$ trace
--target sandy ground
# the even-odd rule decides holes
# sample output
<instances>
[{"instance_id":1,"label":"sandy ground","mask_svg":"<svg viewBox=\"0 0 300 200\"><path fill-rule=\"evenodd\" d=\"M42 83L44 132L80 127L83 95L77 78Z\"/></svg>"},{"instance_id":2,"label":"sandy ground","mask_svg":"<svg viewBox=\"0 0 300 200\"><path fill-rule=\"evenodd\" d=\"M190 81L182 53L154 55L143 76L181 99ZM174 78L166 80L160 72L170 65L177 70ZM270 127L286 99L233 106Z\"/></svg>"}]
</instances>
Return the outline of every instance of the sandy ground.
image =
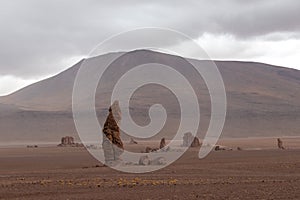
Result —
<instances>
[{"instance_id":1,"label":"sandy ground","mask_svg":"<svg viewBox=\"0 0 300 200\"><path fill-rule=\"evenodd\" d=\"M118 172L106 167L90 156L84 148L66 148L50 147L28 148L0 148L0 199L132 199L252 199L300 199L300 147L300 142L298 138L283 138L285 146L289 147L285 150L277 150L273 139L266 138L262 139L249 139L221 140L219 144L228 146L234 149L239 146L248 150L240 151L223 151L213 152L207 157L201 160L197 158L198 148L190 148L181 158L171 165L158 171L144 174L131 174ZM128 148L137 149L143 145L132 146L127 144Z\"/></svg>"}]
</instances>

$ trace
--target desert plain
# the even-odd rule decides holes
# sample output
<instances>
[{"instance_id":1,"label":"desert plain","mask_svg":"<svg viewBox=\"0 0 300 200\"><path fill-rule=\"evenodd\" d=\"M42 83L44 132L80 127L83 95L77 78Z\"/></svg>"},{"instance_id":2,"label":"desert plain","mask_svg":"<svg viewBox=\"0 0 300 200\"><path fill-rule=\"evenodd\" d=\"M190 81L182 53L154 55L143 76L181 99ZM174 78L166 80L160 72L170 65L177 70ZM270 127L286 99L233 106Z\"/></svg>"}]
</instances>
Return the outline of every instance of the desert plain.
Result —
<instances>
[{"instance_id":1,"label":"desert plain","mask_svg":"<svg viewBox=\"0 0 300 200\"><path fill-rule=\"evenodd\" d=\"M220 139L219 144L233 149L224 151L213 151L203 159L198 158L199 148L190 148L181 158L165 168L154 172L139 174L118 172L104 165L92 157L84 147L57 147L53 145L41 145L37 148L27 148L23 145L15 146L2 145L0 149L0 199L132 199L252 199L300 199L300 137L282 137L286 150L277 149L276 138ZM132 151L139 151L144 149L146 145L159 145L154 142L139 142L139 144L125 144L125 149ZM242 147L240 151L235 148Z\"/></svg>"}]
</instances>

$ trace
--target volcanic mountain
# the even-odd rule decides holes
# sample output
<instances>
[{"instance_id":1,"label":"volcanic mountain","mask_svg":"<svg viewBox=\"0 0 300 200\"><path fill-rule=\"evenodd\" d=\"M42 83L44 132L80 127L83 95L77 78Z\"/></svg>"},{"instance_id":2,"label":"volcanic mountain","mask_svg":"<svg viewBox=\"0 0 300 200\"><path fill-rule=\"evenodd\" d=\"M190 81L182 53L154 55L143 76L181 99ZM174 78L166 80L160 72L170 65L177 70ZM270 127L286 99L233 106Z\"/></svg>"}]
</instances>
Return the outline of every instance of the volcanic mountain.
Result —
<instances>
[{"instance_id":1,"label":"volcanic mountain","mask_svg":"<svg viewBox=\"0 0 300 200\"><path fill-rule=\"evenodd\" d=\"M300 71L261 63L232 61L214 61L223 78L227 97L227 113L225 125L221 137L247 137L292 136L300 135ZM74 125L72 113L72 94L75 77L84 59L67 70L55 76L33 84L6 96L0 97L0 130L1 142L49 142L58 141L62 135L71 135L77 137L77 133ZM193 83L193 87L198 99L201 112L199 135L204 135L209 121L211 108L209 93L201 76L195 72L184 58L177 56L146 50L135 50L123 55L108 68L105 78L99 82L95 98L97 114L101 125L107 113L111 88L126 70L128 70L128 66L136 66L146 63L156 62L171 66ZM144 125L149 123L148 109L152 104L161 103L167 111L169 118L164 128L158 135L162 134L167 138L171 138L175 133L180 115L180 108L175 95L163 86L153 84L138 89L131 98L130 111L137 124ZM110 53L92 58L97 64L94 70L99 70L103 65L102 61L105 57L118 54L119 53ZM192 61L205 63L209 61Z\"/></svg>"}]
</instances>

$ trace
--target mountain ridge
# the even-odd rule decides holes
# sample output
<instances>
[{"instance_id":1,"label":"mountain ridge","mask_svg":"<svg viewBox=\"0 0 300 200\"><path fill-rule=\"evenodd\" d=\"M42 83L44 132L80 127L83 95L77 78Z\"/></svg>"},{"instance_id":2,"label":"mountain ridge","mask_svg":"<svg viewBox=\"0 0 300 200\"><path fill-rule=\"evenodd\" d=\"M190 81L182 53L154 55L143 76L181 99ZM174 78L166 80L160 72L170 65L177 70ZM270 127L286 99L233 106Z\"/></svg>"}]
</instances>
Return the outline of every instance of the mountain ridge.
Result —
<instances>
[{"instance_id":1,"label":"mountain ridge","mask_svg":"<svg viewBox=\"0 0 300 200\"><path fill-rule=\"evenodd\" d=\"M218 61L214 61L223 77L227 95L228 111L223 133L223 137L243 137L293 135L299 135L300 129L299 125L300 119L300 70L293 69L261 63L241 61ZM28 86L6 96L0 97L0 108L6 116L0 115L0 129L3 140L13 140L17 137L21 140L30 140L34 138L39 141L49 140L53 141L62 135L72 135L77 136L71 113L73 84L80 65L84 60L82 60L73 66L54 76ZM199 100L204 125L199 134L204 135L210 115L210 105L208 92L203 80L199 80L183 61L184 58L152 51L137 50L127 54L116 62L109 73L113 75L111 79L116 79L125 70L121 66L140 64L149 60L159 60L171 66L188 77L194 84ZM171 113L176 113L177 101L166 98L168 92L161 88L145 88L150 97L138 91L133 100L132 112L141 118L139 123L146 124L148 119L147 110L150 104L157 101L161 98ZM96 107L99 111L101 116L105 117L107 106L107 94L96 94ZM175 122L170 122L169 128L164 130L168 136L172 135ZM14 107L13 111L7 108L4 112L5 105ZM177 121L175 114L170 115L172 120ZM109 85L113 85L113 80L108 79ZM205 60L192 59L198 62L205 62ZM101 89L101 82L97 91ZM104 89L109 91L109 87Z\"/></svg>"}]
</instances>

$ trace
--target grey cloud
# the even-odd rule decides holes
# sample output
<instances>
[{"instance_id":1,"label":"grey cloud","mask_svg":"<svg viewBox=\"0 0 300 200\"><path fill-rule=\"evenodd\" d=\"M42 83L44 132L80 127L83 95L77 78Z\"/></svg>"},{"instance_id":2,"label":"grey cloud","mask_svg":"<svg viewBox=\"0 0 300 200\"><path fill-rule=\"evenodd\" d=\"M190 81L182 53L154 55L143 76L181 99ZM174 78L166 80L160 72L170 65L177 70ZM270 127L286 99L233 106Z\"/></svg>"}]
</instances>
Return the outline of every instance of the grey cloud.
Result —
<instances>
[{"instance_id":1,"label":"grey cloud","mask_svg":"<svg viewBox=\"0 0 300 200\"><path fill-rule=\"evenodd\" d=\"M300 2L296 0L267 0L243 1L233 0L223 1L219 0L213 1L196 0L184 1L177 0L169 1L142 1L138 0L120 1L103 1L89 0L85 1L73 0L55 0L49 1L29 0L25 1L7 0L1 2L0 11L0 30L1 34L0 41L0 75L12 75L25 78L38 77L54 73L69 66L60 66L62 60L72 56L88 54L93 47L104 39L118 32L144 26L166 27L178 30L194 38L201 36L205 32L216 34L230 34L243 40L249 40L254 37L273 34L278 32L292 36L300 33L299 12Z\"/></svg>"}]
</instances>

